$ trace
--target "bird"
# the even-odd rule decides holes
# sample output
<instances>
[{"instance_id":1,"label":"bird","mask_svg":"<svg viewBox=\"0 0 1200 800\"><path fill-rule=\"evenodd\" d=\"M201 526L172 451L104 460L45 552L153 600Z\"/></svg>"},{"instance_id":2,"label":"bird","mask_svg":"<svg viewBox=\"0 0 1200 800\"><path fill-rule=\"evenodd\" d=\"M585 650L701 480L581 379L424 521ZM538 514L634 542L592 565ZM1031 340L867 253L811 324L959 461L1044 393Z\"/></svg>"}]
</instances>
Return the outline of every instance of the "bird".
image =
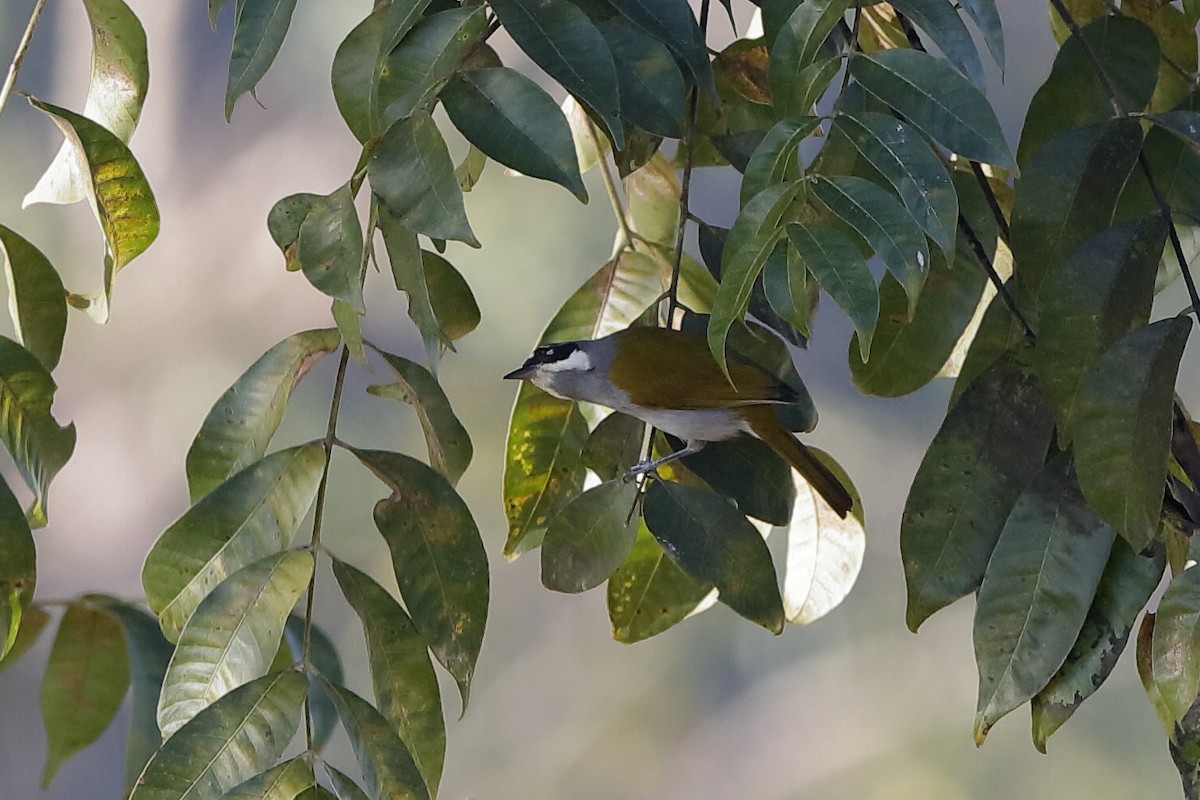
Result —
<instances>
[{"instance_id":1,"label":"bird","mask_svg":"<svg viewBox=\"0 0 1200 800\"><path fill-rule=\"evenodd\" d=\"M625 480L656 470L661 465L699 452L706 444L748 434L761 439L792 466L842 519L846 517L854 502L841 480L783 425L777 407L800 400L796 390L751 360L731 351L728 358L728 379L712 355L704 336L663 327L630 327L597 339L550 343L537 347L521 367L506 374L503 379L528 381L557 398L591 402L634 417L685 442L685 447L655 460L641 461L626 473Z\"/></svg>"}]
</instances>

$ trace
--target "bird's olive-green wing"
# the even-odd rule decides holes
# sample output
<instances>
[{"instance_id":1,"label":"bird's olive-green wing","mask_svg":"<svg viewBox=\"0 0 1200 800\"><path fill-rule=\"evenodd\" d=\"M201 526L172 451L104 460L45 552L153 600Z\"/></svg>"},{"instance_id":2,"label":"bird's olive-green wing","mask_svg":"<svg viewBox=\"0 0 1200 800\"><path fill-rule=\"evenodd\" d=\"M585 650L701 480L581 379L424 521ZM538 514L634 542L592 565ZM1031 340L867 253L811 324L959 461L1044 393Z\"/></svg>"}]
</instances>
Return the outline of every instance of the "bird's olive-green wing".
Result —
<instances>
[{"instance_id":1,"label":"bird's olive-green wing","mask_svg":"<svg viewBox=\"0 0 1200 800\"><path fill-rule=\"evenodd\" d=\"M628 392L635 404L677 409L703 409L755 404L789 402L794 392L776 377L755 364L731 352L729 364L732 386L713 359L705 339L690 334L659 328L633 328L614 334L619 354L610 371L610 377L617 386Z\"/></svg>"}]
</instances>

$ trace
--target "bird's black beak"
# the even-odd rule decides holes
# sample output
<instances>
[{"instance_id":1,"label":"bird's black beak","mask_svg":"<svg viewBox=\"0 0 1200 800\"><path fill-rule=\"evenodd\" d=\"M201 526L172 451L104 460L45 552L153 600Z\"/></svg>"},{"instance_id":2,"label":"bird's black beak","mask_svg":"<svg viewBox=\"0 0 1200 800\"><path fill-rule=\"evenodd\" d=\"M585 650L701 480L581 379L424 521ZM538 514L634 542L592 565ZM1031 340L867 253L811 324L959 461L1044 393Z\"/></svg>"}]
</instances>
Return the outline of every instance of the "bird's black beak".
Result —
<instances>
[{"instance_id":1,"label":"bird's black beak","mask_svg":"<svg viewBox=\"0 0 1200 800\"><path fill-rule=\"evenodd\" d=\"M509 380L526 380L532 377L535 368L526 362L523 366L504 375L502 379Z\"/></svg>"}]
</instances>

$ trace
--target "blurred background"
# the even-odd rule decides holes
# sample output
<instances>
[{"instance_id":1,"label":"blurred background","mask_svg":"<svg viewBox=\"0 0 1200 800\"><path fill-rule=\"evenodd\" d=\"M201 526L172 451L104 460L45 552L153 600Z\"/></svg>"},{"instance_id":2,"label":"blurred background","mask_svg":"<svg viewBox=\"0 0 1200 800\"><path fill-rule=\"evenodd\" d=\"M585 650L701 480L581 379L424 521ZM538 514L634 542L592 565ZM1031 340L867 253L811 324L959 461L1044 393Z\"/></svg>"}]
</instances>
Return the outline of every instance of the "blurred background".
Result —
<instances>
[{"instance_id":1,"label":"blurred background","mask_svg":"<svg viewBox=\"0 0 1200 800\"><path fill-rule=\"evenodd\" d=\"M904 626L904 587L898 548L898 520L914 471L944 412L950 384L943 380L899 401L862 397L851 384L845 358L850 328L832 303L823 304L813 344L795 357L823 416L812 441L837 456L865 498L869 540L858 585L841 607L809 628L791 627L778 639L717 607L648 642L626 647L611 641L602 588L577 597L542 589L536 553L509 564L499 555L506 529L500 498L504 434L515 387L499 377L524 359L549 315L609 254L615 225L595 173L588 177L592 203L579 206L560 188L510 176L492 163L466 204L482 250L451 244L448 257L467 276L483 310L483 323L441 365L441 379L475 443L475 460L460 484L492 558L491 612L468 714L460 721L455 691L445 683L449 746L441 798L745 798L854 800L1178 797L1181 791L1161 727L1140 688L1130 652L1104 687L1038 754L1030 743L1026 708L1001 721L980 751L970 742L976 677L970 642L972 603L967 599L936 615L914 636ZM159 240L120 276L108 325L71 314L54 414L78 424L79 446L51 493L51 526L37 533L40 599L68 598L92 591L139 599L141 560L155 537L187 507L183 457L210 404L259 354L293 331L330 325L327 302L297 273L287 274L264 225L270 205L288 193L331 191L348 179L359 151L333 105L328 68L340 39L370 10L369 2L300 3L280 57L257 90L263 108L243 96L229 125L221 112L232 24L228 8L215 35L208 26L206 3L130 0L150 39L151 89L132 147L153 186L163 218ZM15 96L0 118L0 219L42 248L74 292L97 288L102 275L102 239L86 205L19 207L59 146L60 137L48 119ZM46 748L36 699L52 636L44 634L37 646L0 676L0 800L118 797L121 792L124 719L63 768L48 791L37 787ZM90 35L81 3L51 0L22 71L17 87L53 103L81 110L88 80ZM1014 146L1029 98L1050 67L1054 49L1042 0L1001 2L1008 47L1008 73L991 72L992 96ZM340 556L382 578L385 550L370 519L372 503L387 493L351 459L336 455L324 541ZM343 439L423 454L423 441L412 411L360 391L387 376L353 368L339 428ZM365 334L387 349L420 360L423 349L388 275L369 274ZM326 358L302 384L275 444L309 440L323 434L334 364ZM727 226L736 214L736 173L707 169L695 175L693 211L713 223ZM324 569L316 593L318 621L346 653L362 652L359 624ZM9 62L34 1L0 0L0 60ZM1194 345L1181 372L1184 401L1200 399ZM351 688L370 693L365 663L346 664ZM353 770L348 744L339 737L329 752L335 764ZM713 13L714 40L732 35L723 13ZM1162 306L1172 314L1185 303L1176 295ZM509 51L510 66L529 67Z\"/></svg>"}]
</instances>

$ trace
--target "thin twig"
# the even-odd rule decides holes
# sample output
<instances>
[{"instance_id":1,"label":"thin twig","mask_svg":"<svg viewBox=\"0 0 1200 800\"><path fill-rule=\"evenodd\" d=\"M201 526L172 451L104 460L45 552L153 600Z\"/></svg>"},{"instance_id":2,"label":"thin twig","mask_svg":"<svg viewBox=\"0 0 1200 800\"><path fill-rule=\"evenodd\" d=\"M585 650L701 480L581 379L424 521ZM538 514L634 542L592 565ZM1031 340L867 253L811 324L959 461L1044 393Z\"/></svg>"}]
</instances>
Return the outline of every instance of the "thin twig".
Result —
<instances>
[{"instance_id":1,"label":"thin twig","mask_svg":"<svg viewBox=\"0 0 1200 800\"><path fill-rule=\"evenodd\" d=\"M337 423L350 353L348 346L343 345L335 379L326 433L323 442L325 458L323 470L316 497L311 545L314 555L322 548L320 541L333 446L338 440L336 434ZM311 665L310 657L316 573L315 567L309 583L306 597L301 661L307 670ZM304 707L306 746L309 751L314 750L312 713L310 699L306 697Z\"/></svg>"},{"instance_id":2,"label":"thin twig","mask_svg":"<svg viewBox=\"0 0 1200 800\"><path fill-rule=\"evenodd\" d=\"M14 57L10 65L3 85L0 89L0 113L2 113L15 83L20 68L25 56L47 0L37 0L25 30L20 40Z\"/></svg>"},{"instance_id":3,"label":"thin twig","mask_svg":"<svg viewBox=\"0 0 1200 800\"><path fill-rule=\"evenodd\" d=\"M1092 63L1097 76L1105 88L1108 100L1115 114L1119 119L1128 116L1120 105L1116 89L1106 72L1098 55L1082 32L1077 22L1061 0L1050 0L1050 3L1071 32L1078 40L1086 56Z\"/></svg>"},{"instance_id":4,"label":"thin twig","mask_svg":"<svg viewBox=\"0 0 1200 800\"><path fill-rule=\"evenodd\" d=\"M1031 327L997 272L985 248L973 228L960 212L959 217L959 227L966 237L973 252L1000 297L1022 328L1025 336L1029 341L1033 341L1036 337Z\"/></svg>"},{"instance_id":5,"label":"thin twig","mask_svg":"<svg viewBox=\"0 0 1200 800\"><path fill-rule=\"evenodd\" d=\"M630 227L628 219L606 160L602 152L600 137L594 125L590 119L585 119L585 129L598 155L598 166L608 198L619 228L622 240L617 250L622 251L632 246L635 240L635 235Z\"/></svg>"}]
</instances>

